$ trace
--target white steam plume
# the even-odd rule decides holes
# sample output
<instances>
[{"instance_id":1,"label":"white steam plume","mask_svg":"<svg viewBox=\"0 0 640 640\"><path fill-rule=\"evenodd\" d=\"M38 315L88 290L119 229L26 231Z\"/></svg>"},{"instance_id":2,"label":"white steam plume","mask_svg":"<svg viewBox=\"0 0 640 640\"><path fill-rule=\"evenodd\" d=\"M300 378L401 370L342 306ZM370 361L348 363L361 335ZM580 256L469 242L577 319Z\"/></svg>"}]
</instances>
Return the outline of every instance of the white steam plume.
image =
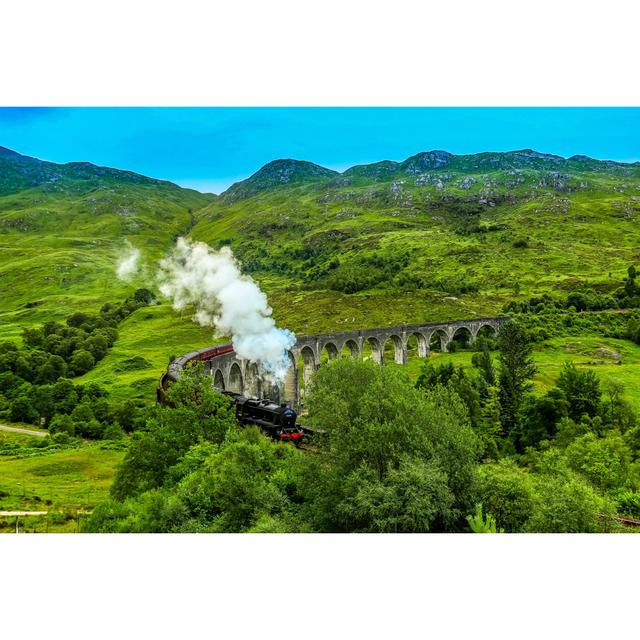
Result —
<instances>
[{"instance_id":1,"label":"white steam plume","mask_svg":"<svg viewBox=\"0 0 640 640\"><path fill-rule=\"evenodd\" d=\"M138 270L138 263L140 256L140 250L134 247L127 240L126 242L127 248L118 261L116 272L118 279L129 282Z\"/></svg>"},{"instance_id":2,"label":"white steam plume","mask_svg":"<svg viewBox=\"0 0 640 640\"><path fill-rule=\"evenodd\" d=\"M257 363L269 380L282 383L289 367L287 352L295 343L295 334L285 329L277 328L266 296L252 278L241 273L239 264L228 246L214 252L207 244L179 238L171 255L160 262L159 280L161 293L172 299L174 308L179 310L190 304L195 306L194 320L200 325L215 327L217 335L230 335L236 354Z\"/></svg>"}]
</instances>

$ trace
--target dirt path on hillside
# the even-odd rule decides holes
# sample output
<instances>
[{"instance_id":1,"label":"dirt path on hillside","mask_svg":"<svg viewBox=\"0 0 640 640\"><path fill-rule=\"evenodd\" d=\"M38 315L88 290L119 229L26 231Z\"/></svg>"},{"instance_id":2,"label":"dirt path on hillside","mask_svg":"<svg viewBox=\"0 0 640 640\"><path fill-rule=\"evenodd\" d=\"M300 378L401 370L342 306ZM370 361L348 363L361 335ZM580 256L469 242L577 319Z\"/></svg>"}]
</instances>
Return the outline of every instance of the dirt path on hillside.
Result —
<instances>
[{"instance_id":1,"label":"dirt path on hillside","mask_svg":"<svg viewBox=\"0 0 640 640\"><path fill-rule=\"evenodd\" d=\"M41 437L46 437L49 433L44 432L27 429L7 426L3 425L0 425L0 430L18 433L34 436Z\"/></svg>"}]
</instances>

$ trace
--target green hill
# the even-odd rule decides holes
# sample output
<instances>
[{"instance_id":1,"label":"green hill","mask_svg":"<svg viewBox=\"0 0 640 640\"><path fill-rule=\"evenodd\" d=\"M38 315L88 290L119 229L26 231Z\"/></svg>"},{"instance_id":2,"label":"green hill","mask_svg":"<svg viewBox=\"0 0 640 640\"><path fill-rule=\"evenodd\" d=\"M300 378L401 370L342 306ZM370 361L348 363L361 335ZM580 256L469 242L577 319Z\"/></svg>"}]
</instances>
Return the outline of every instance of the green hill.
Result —
<instances>
[{"instance_id":1,"label":"green hill","mask_svg":"<svg viewBox=\"0 0 640 640\"><path fill-rule=\"evenodd\" d=\"M119 303L139 287L155 289L155 265L181 235L231 248L268 295L278 323L301 334L344 329L500 314L505 304L545 293L553 300L566 301L567 294L586 287L604 297L619 290L630 264L640 263L640 166L575 157L566 159L529 150L460 156L441 151L421 152L402 162L386 161L351 168L341 173L299 160L275 160L216 198L132 173L83 163L56 164L33 159L0 147L0 341L22 342L22 329L53 320L62 321L76 311L96 313L104 303ZM37 522L36 530L76 530L73 514L102 500L120 459L122 444L78 443L60 450L56 444L39 449L37 441L17 452L15 435L1 437L4 473L0 479L3 507L34 508L43 501L57 512L58 522ZM602 382L623 384L632 407L640 411L640 346L622 338L629 316L616 310L582 314L551 309L552 313L528 314L521 319L536 326L537 392L554 387L564 361L595 371ZM73 383L97 382L109 392L113 407L131 398L152 401L158 379L171 357L211 343L211 330L194 325L188 312L177 314L165 300L136 310L117 325L118 339L96 366ZM116 279L116 266L129 241L138 250L145 268L129 283ZM432 355L432 361L470 366L470 351ZM423 362L411 357L403 371L415 380ZM14 523L0 522L0 530L8 530Z\"/></svg>"},{"instance_id":2,"label":"green hill","mask_svg":"<svg viewBox=\"0 0 640 640\"><path fill-rule=\"evenodd\" d=\"M178 235L188 233L195 220L195 212L215 200L215 196L181 188L169 182L152 179L134 173L82 163L57 164L41 161L0 147L0 340L9 338L18 341L23 327L63 318L78 310L96 312L102 304L123 299L136 286L148 285L151 275L140 277L130 285L115 278L116 263L128 240L141 251L143 261L150 265L162 256ZM167 345L153 362L161 367L166 363L166 351L173 350L173 332L167 332ZM152 311L173 317L173 312L165 305ZM194 327L187 340L199 339L200 332ZM148 327L143 338L157 329ZM158 343L164 342L164 335L157 335ZM185 345L180 343L174 347L180 351Z\"/></svg>"},{"instance_id":3,"label":"green hill","mask_svg":"<svg viewBox=\"0 0 640 640\"><path fill-rule=\"evenodd\" d=\"M441 150L419 153L402 162L385 161L354 167L341 173L299 160L275 160L216 198L133 173L82 163L56 164L33 159L0 147L0 339L20 340L22 327L62 318L77 310L96 311L103 303L121 300L137 286L153 287L154 264L181 234L218 246L229 245L266 291L279 323L301 334L331 330L498 314L506 302L545 292L559 298L587 283L606 293L619 286L629 264L639 260L640 165L594 160L580 155L567 159L530 150L457 156ZM198 328L164 303L137 311L120 326L120 338L104 360L84 378L101 382L122 394L148 394L170 356L212 342L211 331ZM115 266L127 240L141 251L147 270L129 284L115 279ZM138 369L126 364L140 354L149 365Z\"/></svg>"},{"instance_id":4,"label":"green hill","mask_svg":"<svg viewBox=\"0 0 640 640\"><path fill-rule=\"evenodd\" d=\"M265 283L278 316L296 331L314 332L348 323L356 327L498 313L506 301L544 292L559 296L588 282L607 292L618 286L629 264L640 258L636 217L640 209L640 165L594 160L580 155L568 159L526 150L458 156L442 151L421 152L402 162L386 161L354 167L341 174L303 172L307 162L295 166L304 179L264 183L265 171L283 160L271 163L198 212L192 236L218 246L229 243L247 270Z\"/></svg>"},{"instance_id":5,"label":"green hill","mask_svg":"<svg viewBox=\"0 0 640 640\"><path fill-rule=\"evenodd\" d=\"M215 197L184 189L168 182L152 179L133 173L82 163L56 164L29 158L0 147L0 320L3 324L18 321L30 322L53 316L63 316L79 307L88 309L122 295L130 288L114 279L117 257L127 238L140 249L147 260L158 258L177 235L188 232L194 220L194 212L213 201Z\"/></svg>"}]
</instances>

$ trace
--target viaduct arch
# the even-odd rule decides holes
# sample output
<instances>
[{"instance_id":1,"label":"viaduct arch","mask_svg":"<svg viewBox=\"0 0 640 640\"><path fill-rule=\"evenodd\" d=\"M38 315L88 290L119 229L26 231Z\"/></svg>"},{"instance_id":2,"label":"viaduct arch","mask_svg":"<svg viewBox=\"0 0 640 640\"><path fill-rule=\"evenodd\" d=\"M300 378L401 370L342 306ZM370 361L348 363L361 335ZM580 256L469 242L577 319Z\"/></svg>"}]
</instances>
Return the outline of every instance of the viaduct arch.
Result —
<instances>
[{"instance_id":1,"label":"viaduct arch","mask_svg":"<svg viewBox=\"0 0 640 640\"><path fill-rule=\"evenodd\" d=\"M408 356L408 345L417 343L417 356L424 358L429 357L432 343L439 344L441 351L446 352L452 340L459 334L466 334L469 345L473 343L481 330L486 327L493 335L497 335L502 325L511 319L507 316L474 319L339 332L299 337L289 353L290 367L283 385L276 386L263 379L257 365L247 360L239 358L231 351L204 362L205 370L210 375L214 386L256 397L268 397L276 401L286 401L295 406L299 405L303 390L323 360L332 359L344 354L354 358L368 358L381 365L385 364L385 350L397 364L406 364ZM179 374L179 370L190 358L186 355L171 364L169 370L177 368L173 375Z\"/></svg>"}]
</instances>

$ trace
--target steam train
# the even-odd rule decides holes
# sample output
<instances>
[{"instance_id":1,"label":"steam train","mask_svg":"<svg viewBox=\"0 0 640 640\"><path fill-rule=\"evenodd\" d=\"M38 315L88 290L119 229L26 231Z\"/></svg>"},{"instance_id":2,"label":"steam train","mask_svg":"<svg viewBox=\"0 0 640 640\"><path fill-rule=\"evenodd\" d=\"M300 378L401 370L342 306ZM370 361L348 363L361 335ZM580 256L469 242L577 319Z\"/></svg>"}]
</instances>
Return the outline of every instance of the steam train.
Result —
<instances>
[{"instance_id":1,"label":"steam train","mask_svg":"<svg viewBox=\"0 0 640 640\"><path fill-rule=\"evenodd\" d=\"M222 393L230 397L236 408L236 415L239 422L244 425L256 425L267 435L276 440L293 443L299 445L305 436L305 431L296 424L297 412L286 404L278 404L268 399L260 399L248 398L240 394L220 389L216 389Z\"/></svg>"},{"instance_id":2,"label":"steam train","mask_svg":"<svg viewBox=\"0 0 640 640\"><path fill-rule=\"evenodd\" d=\"M220 345L221 346L210 347L196 351L191 352L172 361L169 365L167 370L161 378L157 391L157 402L164 405L166 391L171 383L177 380L182 369L189 363L202 362L208 361L220 356L228 354L233 352L233 346L230 344Z\"/></svg>"},{"instance_id":3,"label":"steam train","mask_svg":"<svg viewBox=\"0 0 640 640\"><path fill-rule=\"evenodd\" d=\"M250 398L237 393L214 387L218 391L229 397L235 406L237 419L243 425L256 425L267 435L275 440L293 443L299 445L310 430L304 429L297 425L297 412L285 404L279 404L267 399L260 399ZM167 370L161 378L157 391L157 399L160 404L166 404L166 391L172 382L177 380L182 369L189 363L208 361L220 356L233 353L233 346L228 344L195 351L172 361Z\"/></svg>"}]
</instances>

